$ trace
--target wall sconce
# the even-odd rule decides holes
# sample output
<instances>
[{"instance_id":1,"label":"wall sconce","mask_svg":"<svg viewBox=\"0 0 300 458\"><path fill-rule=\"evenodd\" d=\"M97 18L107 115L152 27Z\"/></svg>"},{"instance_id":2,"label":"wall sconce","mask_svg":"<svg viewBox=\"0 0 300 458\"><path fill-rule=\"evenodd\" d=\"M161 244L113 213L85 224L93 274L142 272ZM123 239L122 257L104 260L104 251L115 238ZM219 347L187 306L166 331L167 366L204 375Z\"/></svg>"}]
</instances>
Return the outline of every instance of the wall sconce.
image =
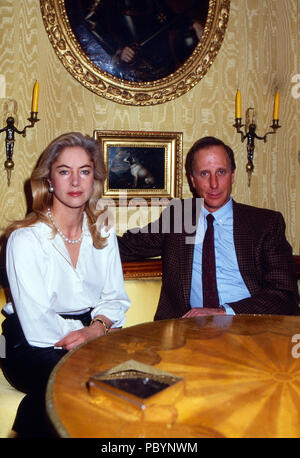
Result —
<instances>
[{"instance_id":1,"label":"wall sconce","mask_svg":"<svg viewBox=\"0 0 300 458\"><path fill-rule=\"evenodd\" d=\"M241 97L240 90L237 90L236 97L236 109L235 124L232 126L236 128L237 132L241 134L241 141L243 142L247 137L247 155L248 161L246 165L246 171L248 175L248 186L250 186L251 180L251 176L254 169L253 159L254 157L255 143L255 139L262 140L266 143L267 139L267 135L276 133L277 129L281 127L279 124L279 95L278 91L276 91L274 103L273 119L273 123L270 127L274 130L266 133L263 137L256 135L256 127L257 129L255 109L253 108L248 108L246 111L246 124L247 125L242 124L241 109ZM245 126L246 126L246 134L240 129Z\"/></svg>"},{"instance_id":2,"label":"wall sconce","mask_svg":"<svg viewBox=\"0 0 300 458\"><path fill-rule=\"evenodd\" d=\"M6 161L3 163L7 173L7 182L9 187L11 179L11 174L14 167L13 157L13 153L15 140L15 133L24 135L22 136L26 138L26 129L34 127L35 123L40 120L37 118L38 110L39 84L36 80L34 87L32 101L31 114L27 121L31 122L22 129L24 130L19 130L14 126L15 120L12 116L7 117L6 124L4 128L0 129L0 133L5 131L6 135L5 137L6 155Z\"/></svg>"}]
</instances>

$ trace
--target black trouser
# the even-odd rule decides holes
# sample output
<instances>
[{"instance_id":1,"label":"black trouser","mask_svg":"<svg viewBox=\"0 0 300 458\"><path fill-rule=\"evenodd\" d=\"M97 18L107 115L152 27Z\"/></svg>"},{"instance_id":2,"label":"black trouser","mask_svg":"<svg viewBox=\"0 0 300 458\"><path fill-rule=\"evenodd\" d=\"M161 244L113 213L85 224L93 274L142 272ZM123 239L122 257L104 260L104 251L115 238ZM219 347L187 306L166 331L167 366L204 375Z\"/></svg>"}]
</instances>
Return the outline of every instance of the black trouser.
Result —
<instances>
[{"instance_id":1,"label":"black trouser","mask_svg":"<svg viewBox=\"0 0 300 458\"><path fill-rule=\"evenodd\" d=\"M19 406L13 428L18 433L20 437L54 437L55 435L48 421L46 413L45 398L47 383L51 372L57 363L68 351L51 348L50 346L45 348L32 346L27 342L16 314L8 316L2 324L3 332L6 342L6 358L2 360L2 367L4 374L9 382L17 389L26 393ZM91 322L90 312L80 315L61 315L63 318L78 319L87 327Z\"/></svg>"}]
</instances>

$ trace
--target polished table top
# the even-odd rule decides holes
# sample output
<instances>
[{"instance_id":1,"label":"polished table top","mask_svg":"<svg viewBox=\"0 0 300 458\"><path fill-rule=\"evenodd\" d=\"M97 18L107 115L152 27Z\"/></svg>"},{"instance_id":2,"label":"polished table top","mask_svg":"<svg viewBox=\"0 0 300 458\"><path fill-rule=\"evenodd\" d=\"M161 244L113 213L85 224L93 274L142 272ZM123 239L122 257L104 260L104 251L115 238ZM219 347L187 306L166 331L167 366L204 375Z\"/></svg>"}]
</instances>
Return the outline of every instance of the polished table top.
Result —
<instances>
[{"instance_id":1,"label":"polished table top","mask_svg":"<svg viewBox=\"0 0 300 458\"><path fill-rule=\"evenodd\" d=\"M263 315L220 316L204 317L153 322L122 329L87 343L65 356L52 372L47 388L47 411L59 435L63 437L134 438L173 438L226 437L300 437L300 317ZM122 369L140 364L142 372L150 366L149 374L153 370L162 376L171 375L181 380L166 389L144 400L139 397L123 395L118 389L114 392L87 383L91 377L121 365Z\"/></svg>"}]
</instances>

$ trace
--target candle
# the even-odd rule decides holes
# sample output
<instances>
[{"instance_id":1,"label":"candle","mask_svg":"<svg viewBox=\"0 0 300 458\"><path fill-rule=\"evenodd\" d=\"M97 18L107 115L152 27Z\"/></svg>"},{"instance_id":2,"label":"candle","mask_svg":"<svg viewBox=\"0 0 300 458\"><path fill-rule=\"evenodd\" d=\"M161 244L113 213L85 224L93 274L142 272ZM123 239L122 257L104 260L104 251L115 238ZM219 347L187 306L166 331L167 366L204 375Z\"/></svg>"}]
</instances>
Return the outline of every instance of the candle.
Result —
<instances>
[{"instance_id":1,"label":"candle","mask_svg":"<svg viewBox=\"0 0 300 458\"><path fill-rule=\"evenodd\" d=\"M237 90L236 97L236 113L235 117L237 118L241 118L241 95L240 90Z\"/></svg>"},{"instance_id":2,"label":"candle","mask_svg":"<svg viewBox=\"0 0 300 458\"><path fill-rule=\"evenodd\" d=\"M31 111L34 112L38 112L38 107L39 89L39 85L38 81L36 81L34 87L33 91L32 106Z\"/></svg>"},{"instance_id":3,"label":"candle","mask_svg":"<svg viewBox=\"0 0 300 458\"><path fill-rule=\"evenodd\" d=\"M278 120L279 118L279 103L280 99L278 91L276 91L274 102L273 121L274 120Z\"/></svg>"}]
</instances>

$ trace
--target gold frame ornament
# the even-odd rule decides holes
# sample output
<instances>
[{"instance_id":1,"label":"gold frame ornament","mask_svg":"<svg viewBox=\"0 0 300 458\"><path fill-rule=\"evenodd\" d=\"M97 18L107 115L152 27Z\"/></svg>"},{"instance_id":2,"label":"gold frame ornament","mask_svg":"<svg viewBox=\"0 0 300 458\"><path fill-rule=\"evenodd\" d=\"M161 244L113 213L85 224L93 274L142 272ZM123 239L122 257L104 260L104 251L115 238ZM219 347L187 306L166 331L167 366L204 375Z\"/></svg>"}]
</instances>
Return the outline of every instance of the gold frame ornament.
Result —
<instances>
[{"instance_id":1,"label":"gold frame ornament","mask_svg":"<svg viewBox=\"0 0 300 458\"><path fill-rule=\"evenodd\" d=\"M159 104L167 102L181 96L194 87L204 76L212 64L217 55L223 41L228 21L230 8L230 0L208 0L208 11L203 33L192 53L176 71L160 79L143 82L129 81L112 75L95 64L83 50L73 31L66 11L65 0L40 0L41 12L47 34L56 54L70 74L85 87L96 94L112 101L126 105L142 106Z\"/></svg>"},{"instance_id":2,"label":"gold frame ornament","mask_svg":"<svg viewBox=\"0 0 300 458\"><path fill-rule=\"evenodd\" d=\"M103 198L113 199L115 205L129 205L134 203L157 206L166 205L172 198L182 198L182 160L183 138L182 132L162 132L95 130L94 137L100 144L107 169L107 179L104 184ZM142 172L137 178L136 170Z\"/></svg>"}]
</instances>

